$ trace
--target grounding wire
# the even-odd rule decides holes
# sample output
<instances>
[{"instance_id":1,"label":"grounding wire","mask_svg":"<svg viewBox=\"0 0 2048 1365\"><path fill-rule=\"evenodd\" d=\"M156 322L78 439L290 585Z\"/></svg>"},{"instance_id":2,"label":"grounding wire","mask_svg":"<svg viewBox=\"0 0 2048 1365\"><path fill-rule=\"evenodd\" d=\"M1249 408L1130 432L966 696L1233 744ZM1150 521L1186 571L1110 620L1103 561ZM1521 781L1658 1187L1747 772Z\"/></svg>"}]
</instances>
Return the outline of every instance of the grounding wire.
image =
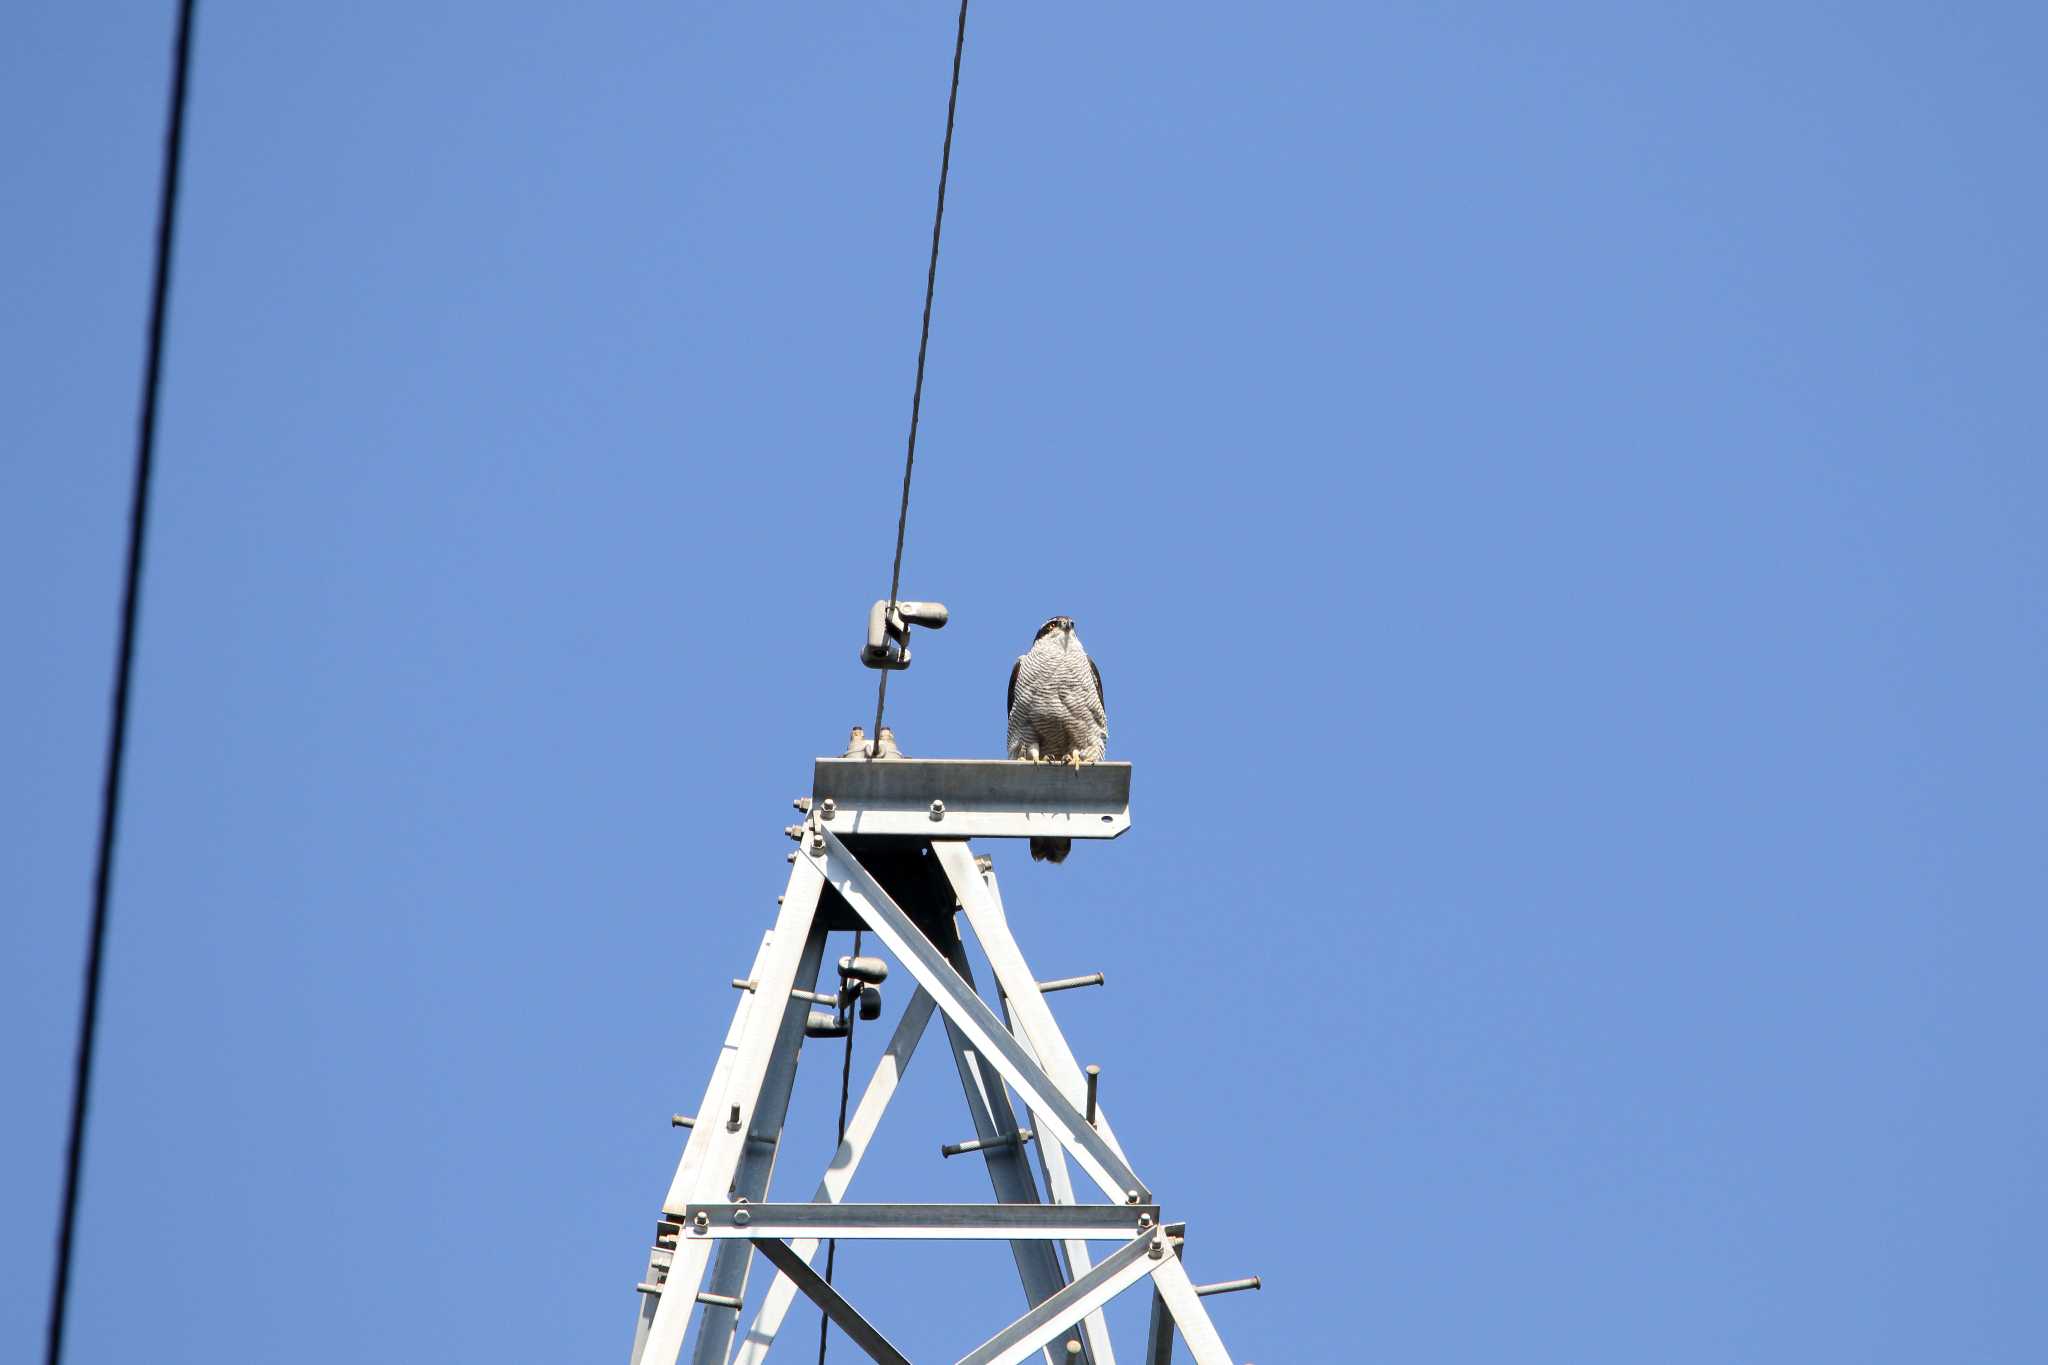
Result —
<instances>
[{"instance_id":1,"label":"grounding wire","mask_svg":"<svg viewBox=\"0 0 2048 1365\"><path fill-rule=\"evenodd\" d=\"M960 2L945 131L930 254L904 470L889 601L889 617L893 618L897 603L909 499L939 251L968 9L968 0ZM881 669L874 731L869 750L870 757L878 757L889 670Z\"/></svg>"},{"instance_id":2,"label":"grounding wire","mask_svg":"<svg viewBox=\"0 0 2048 1365\"><path fill-rule=\"evenodd\" d=\"M109 736L105 759L89 938L74 1074L63 1194L47 1332L46 1365L61 1362L76 1226L116 835L120 806L148 503L153 465L177 195L179 182L195 0L179 0L156 233L146 361L131 498L124 583Z\"/></svg>"}]
</instances>

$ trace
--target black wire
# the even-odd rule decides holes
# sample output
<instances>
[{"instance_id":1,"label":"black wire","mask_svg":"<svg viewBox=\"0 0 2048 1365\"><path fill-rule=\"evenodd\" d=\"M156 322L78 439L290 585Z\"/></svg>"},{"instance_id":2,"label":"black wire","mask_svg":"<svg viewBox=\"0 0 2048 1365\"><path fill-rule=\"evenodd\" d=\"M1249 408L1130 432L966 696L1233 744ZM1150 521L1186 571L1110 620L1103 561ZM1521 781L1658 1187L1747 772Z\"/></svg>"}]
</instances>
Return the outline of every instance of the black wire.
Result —
<instances>
[{"instance_id":1,"label":"black wire","mask_svg":"<svg viewBox=\"0 0 2048 1365\"><path fill-rule=\"evenodd\" d=\"M91 925L74 1077L62 1207L48 1325L46 1360L51 1365L61 1362L80 1187L115 842L120 804L140 586L162 364L175 213L181 164L185 106L195 0L179 0L155 249L153 289L129 524L125 575L110 733L105 761Z\"/></svg>"},{"instance_id":2,"label":"black wire","mask_svg":"<svg viewBox=\"0 0 2048 1365\"><path fill-rule=\"evenodd\" d=\"M848 1027L842 1069L842 1089L839 1103L838 1126L838 1143L843 1145L846 1127L853 1045L853 1035L858 1017L858 1002L848 1011ZM820 1365L825 1361L829 1323L829 1318L821 1309L819 1348ZM828 1285L832 1283L836 1254L836 1238L828 1241L825 1281ZM853 956L858 957L861 952L863 937L862 930L855 928Z\"/></svg>"},{"instance_id":3,"label":"black wire","mask_svg":"<svg viewBox=\"0 0 2048 1365\"><path fill-rule=\"evenodd\" d=\"M924 375L952 142L969 0L962 0L959 12L937 198L904 471L889 602L889 613L892 618L896 607ZM889 670L881 669L874 733L869 752L872 758L880 753L881 731Z\"/></svg>"}]
</instances>

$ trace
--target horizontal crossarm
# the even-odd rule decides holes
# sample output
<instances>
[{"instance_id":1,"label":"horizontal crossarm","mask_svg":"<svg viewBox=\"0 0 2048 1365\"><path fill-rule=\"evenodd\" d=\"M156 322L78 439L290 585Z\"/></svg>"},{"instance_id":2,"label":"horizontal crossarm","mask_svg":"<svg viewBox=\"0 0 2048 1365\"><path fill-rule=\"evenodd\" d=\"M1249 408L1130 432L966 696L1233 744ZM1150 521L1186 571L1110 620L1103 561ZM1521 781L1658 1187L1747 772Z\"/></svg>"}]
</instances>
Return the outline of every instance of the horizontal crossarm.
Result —
<instances>
[{"instance_id":1,"label":"horizontal crossarm","mask_svg":"<svg viewBox=\"0 0 2048 1365\"><path fill-rule=\"evenodd\" d=\"M1127 1239L1158 1225L1158 1207L1150 1205L934 1204L691 1203L684 1223L688 1236L715 1239L883 1239L1002 1240Z\"/></svg>"}]
</instances>

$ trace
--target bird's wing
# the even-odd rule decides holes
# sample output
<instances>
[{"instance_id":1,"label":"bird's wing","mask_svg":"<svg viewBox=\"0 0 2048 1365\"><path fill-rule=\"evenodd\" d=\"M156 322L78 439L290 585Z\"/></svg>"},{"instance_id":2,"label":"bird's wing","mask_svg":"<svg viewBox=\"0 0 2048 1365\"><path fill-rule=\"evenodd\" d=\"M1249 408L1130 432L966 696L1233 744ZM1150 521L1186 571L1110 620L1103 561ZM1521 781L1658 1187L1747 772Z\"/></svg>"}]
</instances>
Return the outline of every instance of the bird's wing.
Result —
<instances>
[{"instance_id":1,"label":"bird's wing","mask_svg":"<svg viewBox=\"0 0 2048 1365\"><path fill-rule=\"evenodd\" d=\"M1099 706L1103 706L1106 712L1102 682L1099 667L1091 656L1089 663L1095 686Z\"/></svg>"},{"instance_id":2,"label":"bird's wing","mask_svg":"<svg viewBox=\"0 0 2048 1365\"><path fill-rule=\"evenodd\" d=\"M1006 706L1006 713L1014 711L1017 686L1021 665L1021 658L1013 666L1009 679Z\"/></svg>"}]
</instances>

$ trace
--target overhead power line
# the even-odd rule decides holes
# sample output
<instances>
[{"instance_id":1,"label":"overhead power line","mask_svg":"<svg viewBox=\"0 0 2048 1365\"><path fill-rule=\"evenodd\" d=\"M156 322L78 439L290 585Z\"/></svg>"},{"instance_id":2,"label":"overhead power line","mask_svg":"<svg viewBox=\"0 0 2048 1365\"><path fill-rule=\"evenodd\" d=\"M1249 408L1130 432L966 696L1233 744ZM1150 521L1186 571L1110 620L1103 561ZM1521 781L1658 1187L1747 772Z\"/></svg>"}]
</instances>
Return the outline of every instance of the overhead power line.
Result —
<instances>
[{"instance_id":1,"label":"overhead power line","mask_svg":"<svg viewBox=\"0 0 2048 1365\"><path fill-rule=\"evenodd\" d=\"M906 526L938 261L968 9L968 0L962 0L959 10L945 130L909 428L889 599L889 617L893 619L897 603ZM878 755L889 671L881 669L876 716L869 752L871 756Z\"/></svg>"},{"instance_id":2,"label":"overhead power line","mask_svg":"<svg viewBox=\"0 0 2048 1365\"><path fill-rule=\"evenodd\" d=\"M146 361L133 480L111 721L105 760L91 921L75 1064L62 1207L47 1333L47 1365L61 1363L76 1229L116 835L118 829L140 589L161 380L167 306L182 149L195 0L180 0L177 12L171 84L157 220Z\"/></svg>"}]
</instances>

